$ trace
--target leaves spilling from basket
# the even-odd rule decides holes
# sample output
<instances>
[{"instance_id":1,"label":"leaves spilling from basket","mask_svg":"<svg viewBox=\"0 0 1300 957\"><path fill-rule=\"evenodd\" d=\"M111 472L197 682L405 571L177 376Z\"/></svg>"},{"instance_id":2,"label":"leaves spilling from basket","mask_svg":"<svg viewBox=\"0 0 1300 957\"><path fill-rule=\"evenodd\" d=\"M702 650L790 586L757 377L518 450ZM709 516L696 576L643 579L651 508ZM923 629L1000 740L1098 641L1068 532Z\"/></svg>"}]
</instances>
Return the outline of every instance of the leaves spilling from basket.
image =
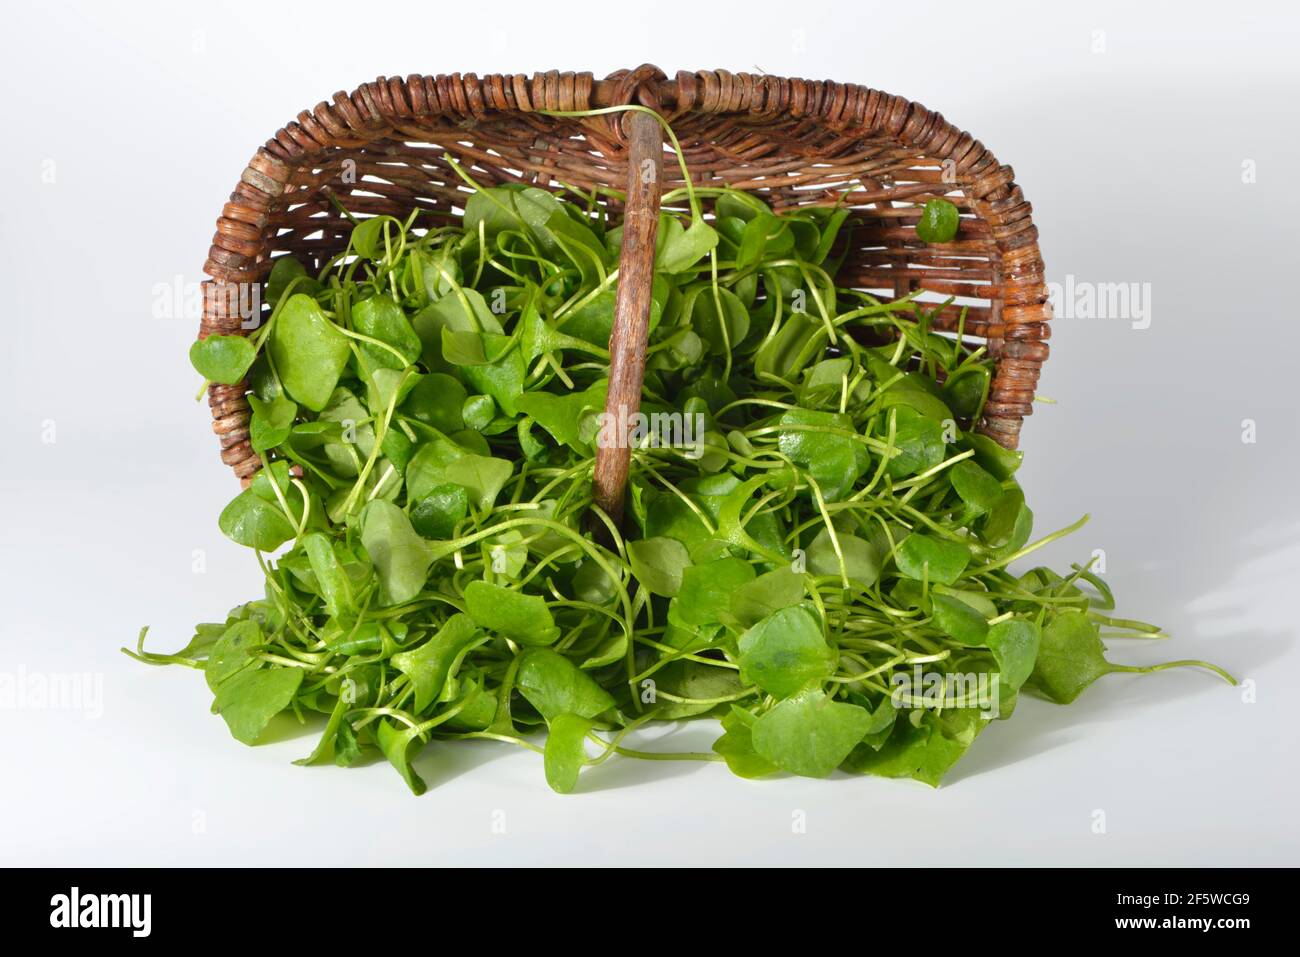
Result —
<instances>
[{"instance_id":1,"label":"leaves spilling from basket","mask_svg":"<svg viewBox=\"0 0 1300 957\"><path fill-rule=\"evenodd\" d=\"M214 335L193 345L191 360L209 382L250 385L251 441L264 466L220 515L221 530L253 551L266 576L265 596L235 608L223 623L200 624L188 646L170 655L129 651L144 662L201 668L233 737L253 745L282 711L324 724L318 746L298 763L353 765L382 754L417 794L426 788L413 763L423 744L487 738L540 752L551 787L572 791L581 770L617 755L723 761L743 778L783 772L820 777L837 769L937 783L991 720L1011 717L1022 690L1067 704L1104 673L1152 671L1193 662L1138 668L1106 660L1104 637L1164 637L1154 626L1110 617L1112 594L1089 566L1011 572L1010 565L1083 522L1031 542L1032 514L1015 476L1022 457L976 432L993 366L983 347L930 330L938 310L909 297L887 303L834 282L851 217L845 208L799 208L778 215L750 193L684 188L662 197L642 407L630 423L604 416L621 231L597 196L512 186L482 188L448 158L471 189L459 222L425 229L417 216L356 221L348 248L312 276L292 257L277 260L265 288L271 319L247 337ZM597 446L629 434L634 439L626 520L619 524L592 506L592 472ZM629 748L626 736L649 722L720 718L721 732L710 753L651 752ZM922 212L923 240L945 242L957 228L957 209L936 199Z\"/></svg>"}]
</instances>

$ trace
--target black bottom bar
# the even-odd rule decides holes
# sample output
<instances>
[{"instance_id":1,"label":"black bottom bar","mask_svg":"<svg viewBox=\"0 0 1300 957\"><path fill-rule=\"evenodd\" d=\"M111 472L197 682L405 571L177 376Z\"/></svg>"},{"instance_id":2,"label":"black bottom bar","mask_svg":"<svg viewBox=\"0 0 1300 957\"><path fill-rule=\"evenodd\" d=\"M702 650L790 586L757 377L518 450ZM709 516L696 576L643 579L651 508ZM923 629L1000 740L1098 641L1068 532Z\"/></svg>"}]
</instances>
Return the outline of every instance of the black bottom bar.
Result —
<instances>
[{"instance_id":1,"label":"black bottom bar","mask_svg":"<svg viewBox=\"0 0 1300 957\"><path fill-rule=\"evenodd\" d=\"M9 891L0 898L0 913L8 930L29 934L205 943L303 942L326 934L331 950L346 940L415 939L445 923L466 931L477 921L527 938L536 916L568 914L569 935L592 939L604 920L628 935L670 930L663 924L678 908L691 907L691 949L700 950L699 931L715 922L720 944L735 943L736 918L765 912L764 901L781 902L768 919L837 937L886 940L925 947L926 939L975 945L994 930L1002 941L1033 939L1075 942L1100 938L1183 943L1194 936L1230 946L1257 931L1284 932L1296 918L1281 914L1295 875L1289 870L1148 869L898 870L892 875L799 874L735 875L722 880L704 868L673 874L668 892L662 875L599 874L552 881L497 872L487 880L449 872L394 874L342 869L323 870L263 869L57 869L9 870Z\"/></svg>"}]
</instances>

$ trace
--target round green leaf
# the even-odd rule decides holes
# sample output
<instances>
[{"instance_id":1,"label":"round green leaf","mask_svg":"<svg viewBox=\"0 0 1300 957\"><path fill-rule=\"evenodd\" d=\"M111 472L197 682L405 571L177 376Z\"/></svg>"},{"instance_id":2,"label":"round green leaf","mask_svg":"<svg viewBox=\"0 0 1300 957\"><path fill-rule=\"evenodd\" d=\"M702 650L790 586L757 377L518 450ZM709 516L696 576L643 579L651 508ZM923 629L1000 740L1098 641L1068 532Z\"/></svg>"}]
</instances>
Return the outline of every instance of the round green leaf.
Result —
<instances>
[{"instance_id":1,"label":"round green leaf","mask_svg":"<svg viewBox=\"0 0 1300 957\"><path fill-rule=\"evenodd\" d=\"M219 526L224 534L239 544L262 551L273 551L295 536L296 530L278 506L265 500L251 488L243 491L226 506L219 518Z\"/></svg>"},{"instance_id":2,"label":"round green leaf","mask_svg":"<svg viewBox=\"0 0 1300 957\"><path fill-rule=\"evenodd\" d=\"M834 542L828 530L824 527L808 546L806 553L808 571L815 575L824 575L841 577L866 587L873 585L880 576L880 560L873 545L865 540L850 534L838 532ZM835 549L835 540L839 545L839 555Z\"/></svg>"},{"instance_id":3,"label":"round green leaf","mask_svg":"<svg viewBox=\"0 0 1300 957\"><path fill-rule=\"evenodd\" d=\"M273 362L289 395L312 411L320 412L329 401L351 353L347 339L325 315L315 300L306 294L294 294L283 305L270 334L270 351Z\"/></svg>"},{"instance_id":4,"label":"round green leaf","mask_svg":"<svg viewBox=\"0 0 1300 957\"><path fill-rule=\"evenodd\" d=\"M965 569L970 559L970 550L965 544L918 533L911 533L899 544L895 556L897 567L905 577L918 581L924 580L947 585L953 584Z\"/></svg>"},{"instance_id":5,"label":"round green leaf","mask_svg":"<svg viewBox=\"0 0 1300 957\"><path fill-rule=\"evenodd\" d=\"M748 334L750 322L749 313L740 300L729 289L717 288L715 297L712 285L702 289L695 297L691 311L691 326L712 354L721 355L734 350Z\"/></svg>"},{"instance_id":6,"label":"round green leaf","mask_svg":"<svg viewBox=\"0 0 1300 957\"><path fill-rule=\"evenodd\" d=\"M1098 633L1098 627L1082 611L1065 611L1054 616L1042 631L1039 648L1032 675L1033 686L1053 701L1063 704L1071 703L1098 678L1112 670L1112 666L1105 660L1103 644Z\"/></svg>"},{"instance_id":7,"label":"round green leaf","mask_svg":"<svg viewBox=\"0 0 1300 957\"><path fill-rule=\"evenodd\" d=\"M746 677L765 691L779 697L788 697L813 682L824 680L834 672L838 654L826 641L820 621L810 609L800 604L776 611L746 631L739 639L739 661Z\"/></svg>"},{"instance_id":8,"label":"round green leaf","mask_svg":"<svg viewBox=\"0 0 1300 957\"><path fill-rule=\"evenodd\" d=\"M948 243L954 239L958 231L960 217L958 208L948 200L936 198L927 202L922 210L921 217L916 227L916 234L924 243Z\"/></svg>"},{"instance_id":9,"label":"round green leaf","mask_svg":"<svg viewBox=\"0 0 1300 957\"><path fill-rule=\"evenodd\" d=\"M469 510L469 495L464 487L449 483L435 487L410 507L410 519L413 527L423 538L444 540L451 538L458 523L467 517Z\"/></svg>"},{"instance_id":10,"label":"round green leaf","mask_svg":"<svg viewBox=\"0 0 1300 957\"><path fill-rule=\"evenodd\" d=\"M207 381L232 386L242 381L256 358L256 349L246 336L238 335L224 335L216 334L197 341L190 346L189 356L192 365Z\"/></svg>"},{"instance_id":11,"label":"round green leaf","mask_svg":"<svg viewBox=\"0 0 1300 957\"><path fill-rule=\"evenodd\" d=\"M633 574L640 583L653 594L669 597L676 595L682 584L683 570L692 563L686 546L674 539L662 537L653 537L627 543L628 555Z\"/></svg>"},{"instance_id":12,"label":"round green leaf","mask_svg":"<svg viewBox=\"0 0 1300 957\"><path fill-rule=\"evenodd\" d=\"M237 740L250 745L255 743L273 716L288 707L302 682L305 672L303 668L275 667L260 669L245 669L223 681L217 689L215 707Z\"/></svg>"},{"instance_id":13,"label":"round green leaf","mask_svg":"<svg viewBox=\"0 0 1300 957\"><path fill-rule=\"evenodd\" d=\"M545 601L542 597L482 581L473 581L465 589L466 611L480 627L527 645L541 646L553 643L561 634Z\"/></svg>"},{"instance_id":14,"label":"round green leaf","mask_svg":"<svg viewBox=\"0 0 1300 957\"><path fill-rule=\"evenodd\" d=\"M521 695L548 721L564 713L570 713L586 718L595 718L615 705L614 699L586 672L581 670L562 655L548 648L529 648L521 655L517 679L517 686Z\"/></svg>"},{"instance_id":15,"label":"round green leaf","mask_svg":"<svg viewBox=\"0 0 1300 957\"><path fill-rule=\"evenodd\" d=\"M753 746L756 753L781 769L794 774L812 777L826 777L844 761L862 739L873 722L868 710L856 705L831 700L821 690L812 689L787 699L758 718L752 729Z\"/></svg>"},{"instance_id":16,"label":"round green leaf","mask_svg":"<svg viewBox=\"0 0 1300 957\"><path fill-rule=\"evenodd\" d=\"M940 630L959 643L968 646L984 646L989 627L984 617L967 603L947 595L933 594L932 599L934 623Z\"/></svg>"},{"instance_id":17,"label":"round green leaf","mask_svg":"<svg viewBox=\"0 0 1300 957\"><path fill-rule=\"evenodd\" d=\"M586 736L595 724L590 719L569 713L561 713L551 720L544 750L544 768L548 785L558 793L565 794L572 792L577 782L580 770L587 762L585 747Z\"/></svg>"},{"instance_id":18,"label":"round green leaf","mask_svg":"<svg viewBox=\"0 0 1300 957\"><path fill-rule=\"evenodd\" d=\"M1002 680L1013 689L1019 689L1033 672L1039 652L1041 636L1039 627L1033 622L1016 617L998 623L989 628L986 642L999 666Z\"/></svg>"},{"instance_id":19,"label":"round green leaf","mask_svg":"<svg viewBox=\"0 0 1300 957\"><path fill-rule=\"evenodd\" d=\"M951 468L950 477L954 489L965 504L977 512L983 513L991 509L1003 493L1002 485L994 476L972 460L968 459L959 462Z\"/></svg>"},{"instance_id":20,"label":"round green leaf","mask_svg":"<svg viewBox=\"0 0 1300 957\"><path fill-rule=\"evenodd\" d=\"M700 625L728 620L732 598L736 589L756 579L753 567L741 558L725 557L705 564L688 566L683 570L681 584L675 600L676 613L682 622L688 625Z\"/></svg>"}]
</instances>

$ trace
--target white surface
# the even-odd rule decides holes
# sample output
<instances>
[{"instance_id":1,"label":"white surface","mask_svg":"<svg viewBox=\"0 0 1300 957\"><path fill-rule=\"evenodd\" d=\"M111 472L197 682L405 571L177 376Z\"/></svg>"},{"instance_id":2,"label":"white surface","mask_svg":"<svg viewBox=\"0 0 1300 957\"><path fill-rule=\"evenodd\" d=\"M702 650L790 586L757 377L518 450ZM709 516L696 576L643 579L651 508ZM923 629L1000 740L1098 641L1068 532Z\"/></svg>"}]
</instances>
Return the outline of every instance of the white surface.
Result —
<instances>
[{"instance_id":1,"label":"white surface","mask_svg":"<svg viewBox=\"0 0 1300 957\"><path fill-rule=\"evenodd\" d=\"M1294 698L1298 672L1294 593L1300 562L1296 385L1297 92L1295 5L1077 4L1073 13L1040 3L993 5L972 18L967 5L747 4L744 16L699 3L605 6L596 19L575 4L521 5L517 16L470 5L313 5L136 4L130 12L92 3L23 5L9 12L0 261L8 309L0 368L4 519L0 552L0 674L95 673L103 683L102 717L32 707L0 710L4 784L0 794L0 864L785 863L1298 864ZM1091 510L1094 523L1047 555L1061 565L1103 547L1122 611L1165 624L1175 640L1111 648L1122 661L1207 657L1256 682L1257 704L1201 672L1105 679L1069 709L1033 702L984 734L941 790L875 779L738 781L722 767L615 761L585 775L579 796L551 795L537 758L501 745L433 745L418 762L432 789L417 800L385 764L358 770L293 768L310 736L247 750L209 713L201 675L136 665L116 651L147 621L155 650L184 645L191 627L256 594L261 577L247 552L221 539L214 516L232 492L184 356L197 322L151 318L154 284L197 279L218 210L255 146L302 108L381 73L614 68L648 60L668 69L722 67L861 82L917 99L971 130L1017 170L1038 222L1051 280L1151 282L1154 321L1141 331L1122 320L1058 320L1042 391L1058 400L1027 423L1024 480L1043 532ZM674 737L704 747L713 734L696 727ZM1240 441L1244 418L1257 421L1258 442ZM1242 183L1242 161L1255 160L1258 182ZM206 573L192 572L193 550L206 552Z\"/></svg>"}]
</instances>

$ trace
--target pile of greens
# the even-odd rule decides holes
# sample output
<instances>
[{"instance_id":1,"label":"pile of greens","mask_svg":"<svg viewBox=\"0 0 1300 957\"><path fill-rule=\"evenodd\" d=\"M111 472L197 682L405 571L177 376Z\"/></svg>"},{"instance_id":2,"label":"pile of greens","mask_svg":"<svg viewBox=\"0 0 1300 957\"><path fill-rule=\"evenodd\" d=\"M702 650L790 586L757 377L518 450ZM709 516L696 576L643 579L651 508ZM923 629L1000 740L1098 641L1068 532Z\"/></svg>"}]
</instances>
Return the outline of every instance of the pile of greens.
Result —
<instances>
[{"instance_id":1,"label":"pile of greens","mask_svg":"<svg viewBox=\"0 0 1300 957\"><path fill-rule=\"evenodd\" d=\"M618 755L724 761L737 775L865 773L937 783L993 717L1009 718L1023 690L1066 704L1104 673L1158 670L1112 664L1103 656L1105 636L1160 636L1154 626L1108 617L1112 595L1090 568L1009 570L1009 565L1077 525L1031 543L1032 514L1015 476L1021 457L976 432L993 366L983 348L930 331L935 312L910 298L888 304L834 283L851 211L810 207L776 214L752 195L724 190L675 191L663 197L643 409L704 426L690 447L646 439L633 452L627 518L618 526L592 505L591 479L605 398L621 232L595 194L472 185L461 221L431 228L385 216L355 222L348 247L314 276L292 257L277 260L265 289L271 318L250 336L213 336L194 344L191 361L209 382L249 384L252 443L265 465L219 516L222 532L253 551L265 574L265 596L234 609L224 623L200 624L189 646L170 656L137 651L140 660L201 668L233 737L252 745L279 712L325 715L320 744L298 763L352 765L382 753L416 794L426 788L411 762L424 744L486 737L543 754L546 779L557 792L574 789L580 769ZM648 722L720 718L714 753L649 753L624 747L625 735ZM951 239L957 211L936 200L924 211L925 240Z\"/></svg>"}]
</instances>

